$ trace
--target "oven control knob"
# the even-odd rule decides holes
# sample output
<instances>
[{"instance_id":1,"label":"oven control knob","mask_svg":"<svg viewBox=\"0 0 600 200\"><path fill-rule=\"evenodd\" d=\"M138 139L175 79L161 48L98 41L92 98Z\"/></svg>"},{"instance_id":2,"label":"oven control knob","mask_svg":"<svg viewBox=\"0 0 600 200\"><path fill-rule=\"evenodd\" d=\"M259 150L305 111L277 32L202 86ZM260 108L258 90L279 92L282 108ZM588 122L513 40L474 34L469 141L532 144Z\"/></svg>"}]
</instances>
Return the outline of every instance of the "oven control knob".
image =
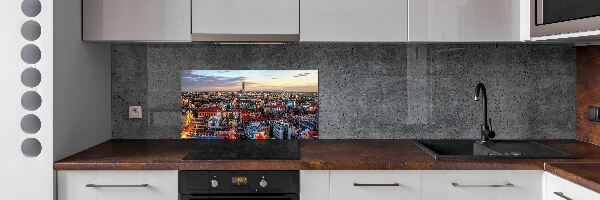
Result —
<instances>
[{"instance_id":1,"label":"oven control knob","mask_svg":"<svg viewBox=\"0 0 600 200\"><path fill-rule=\"evenodd\" d=\"M268 185L267 181L263 179L263 181L262 179L259 183L260 186L264 188L265 187Z\"/></svg>"},{"instance_id":2,"label":"oven control knob","mask_svg":"<svg viewBox=\"0 0 600 200\"><path fill-rule=\"evenodd\" d=\"M211 187L215 188L219 186L219 182L216 180L211 180Z\"/></svg>"}]
</instances>

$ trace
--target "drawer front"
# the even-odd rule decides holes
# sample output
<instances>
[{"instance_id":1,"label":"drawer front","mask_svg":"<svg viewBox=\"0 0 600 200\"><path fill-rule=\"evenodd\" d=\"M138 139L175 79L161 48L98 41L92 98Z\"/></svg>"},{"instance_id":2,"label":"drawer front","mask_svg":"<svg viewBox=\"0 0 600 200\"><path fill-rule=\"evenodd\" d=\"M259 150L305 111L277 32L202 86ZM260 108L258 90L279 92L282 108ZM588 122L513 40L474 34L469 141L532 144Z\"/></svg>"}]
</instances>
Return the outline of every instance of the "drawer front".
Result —
<instances>
[{"instance_id":1,"label":"drawer front","mask_svg":"<svg viewBox=\"0 0 600 200\"><path fill-rule=\"evenodd\" d=\"M517 199L538 200L542 200L542 183L543 171L525 170L512 170L508 171L500 170L489 170L455 171L443 170L441 171L423 171L422 180L422 192L423 200L513 200Z\"/></svg>"},{"instance_id":2,"label":"drawer front","mask_svg":"<svg viewBox=\"0 0 600 200\"><path fill-rule=\"evenodd\" d=\"M416 200L420 199L420 171L377 171L373 170L365 171L360 171L356 170L348 171L331 171L330 187L331 189L331 200L363 200L367 199L380 200Z\"/></svg>"},{"instance_id":3,"label":"drawer front","mask_svg":"<svg viewBox=\"0 0 600 200\"><path fill-rule=\"evenodd\" d=\"M600 200L600 194L595 192L576 184L559 177L550 173L546 173L546 185L545 194L546 200L569 200L567 199L576 200Z\"/></svg>"},{"instance_id":4,"label":"drawer front","mask_svg":"<svg viewBox=\"0 0 600 200\"><path fill-rule=\"evenodd\" d=\"M178 200L178 186L177 171L129 171L125 170L107 171L67 170L67 171L57 171L57 190L58 200L129 200L133 199L156 200Z\"/></svg>"}]
</instances>

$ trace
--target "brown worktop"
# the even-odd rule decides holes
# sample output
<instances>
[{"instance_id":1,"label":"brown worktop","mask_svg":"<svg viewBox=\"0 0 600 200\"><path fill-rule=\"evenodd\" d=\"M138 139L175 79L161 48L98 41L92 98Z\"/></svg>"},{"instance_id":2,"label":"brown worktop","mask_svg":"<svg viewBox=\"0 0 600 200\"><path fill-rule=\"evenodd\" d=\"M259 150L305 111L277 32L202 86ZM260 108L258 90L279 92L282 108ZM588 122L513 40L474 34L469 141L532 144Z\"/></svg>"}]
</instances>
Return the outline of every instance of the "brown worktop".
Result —
<instances>
[{"instance_id":1,"label":"brown worktop","mask_svg":"<svg viewBox=\"0 0 600 200\"><path fill-rule=\"evenodd\" d=\"M565 162L563 163L546 163L545 170L560 177L587 188L596 192L600 193L600 174L598 171L600 168L600 162L581 163L573 162Z\"/></svg>"},{"instance_id":2,"label":"brown worktop","mask_svg":"<svg viewBox=\"0 0 600 200\"><path fill-rule=\"evenodd\" d=\"M470 159L435 160L413 144L408 140L325 140L308 140L300 141L300 160L220 160L186 161L181 159L194 148L201 140L111 140L98 145L54 163L54 170L301 170L305 169L354 170L394 170L483 170L508 169L542 170L546 162L600 162L600 146L574 140L541 140L537 142L582 157L578 159L482 159L478 160Z\"/></svg>"},{"instance_id":3,"label":"brown worktop","mask_svg":"<svg viewBox=\"0 0 600 200\"><path fill-rule=\"evenodd\" d=\"M600 165L600 146L576 140L537 140L536 142L567 152L579 157L578 159L466 159L436 160L414 145L408 140L325 140L308 140L300 141L300 160L221 160L187 161L181 160L185 155L194 149L201 140L110 140L54 163L54 170L544 170L548 171L556 175L600 193L600 173L596 172Z\"/></svg>"}]
</instances>

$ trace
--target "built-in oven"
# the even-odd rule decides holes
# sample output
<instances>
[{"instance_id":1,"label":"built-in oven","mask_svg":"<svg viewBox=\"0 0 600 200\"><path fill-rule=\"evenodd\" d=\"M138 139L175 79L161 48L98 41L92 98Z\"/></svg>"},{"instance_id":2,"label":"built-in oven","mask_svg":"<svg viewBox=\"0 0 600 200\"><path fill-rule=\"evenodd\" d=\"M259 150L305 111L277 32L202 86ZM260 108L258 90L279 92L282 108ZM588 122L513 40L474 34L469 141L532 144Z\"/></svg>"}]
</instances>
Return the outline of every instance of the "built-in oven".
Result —
<instances>
[{"instance_id":1,"label":"built-in oven","mask_svg":"<svg viewBox=\"0 0 600 200\"><path fill-rule=\"evenodd\" d=\"M531 15L532 19L531 34L534 37L548 36L553 35L596 30L600 30L600 0L531 0Z\"/></svg>"},{"instance_id":2,"label":"built-in oven","mask_svg":"<svg viewBox=\"0 0 600 200\"><path fill-rule=\"evenodd\" d=\"M299 200L299 171L179 171L179 200L206 200L210 199L227 200Z\"/></svg>"}]
</instances>

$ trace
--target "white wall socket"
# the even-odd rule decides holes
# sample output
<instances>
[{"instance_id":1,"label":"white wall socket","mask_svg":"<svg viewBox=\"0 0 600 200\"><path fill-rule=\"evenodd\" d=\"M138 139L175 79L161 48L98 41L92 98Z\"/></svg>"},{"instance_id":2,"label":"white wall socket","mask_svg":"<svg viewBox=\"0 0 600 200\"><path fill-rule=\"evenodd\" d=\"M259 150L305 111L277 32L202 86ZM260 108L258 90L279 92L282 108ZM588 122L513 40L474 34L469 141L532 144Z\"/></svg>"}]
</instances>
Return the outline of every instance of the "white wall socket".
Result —
<instances>
[{"instance_id":1,"label":"white wall socket","mask_svg":"<svg viewBox=\"0 0 600 200\"><path fill-rule=\"evenodd\" d=\"M142 118L142 110L141 106L129 106L129 118Z\"/></svg>"}]
</instances>

